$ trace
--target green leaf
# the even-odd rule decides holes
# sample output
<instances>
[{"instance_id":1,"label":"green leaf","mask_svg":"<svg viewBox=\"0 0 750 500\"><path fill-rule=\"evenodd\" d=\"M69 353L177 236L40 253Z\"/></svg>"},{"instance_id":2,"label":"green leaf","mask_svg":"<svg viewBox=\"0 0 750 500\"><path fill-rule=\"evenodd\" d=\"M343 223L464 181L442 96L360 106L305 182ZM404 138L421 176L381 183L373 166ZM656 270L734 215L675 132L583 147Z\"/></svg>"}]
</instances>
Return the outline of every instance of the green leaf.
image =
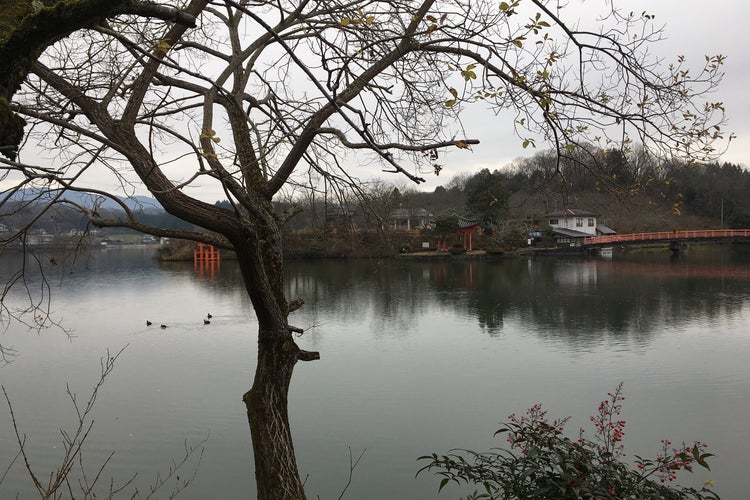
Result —
<instances>
[{"instance_id":1,"label":"green leaf","mask_svg":"<svg viewBox=\"0 0 750 500\"><path fill-rule=\"evenodd\" d=\"M449 481L450 479L447 477L446 477L442 479L439 486L438 492L440 492Z\"/></svg>"}]
</instances>

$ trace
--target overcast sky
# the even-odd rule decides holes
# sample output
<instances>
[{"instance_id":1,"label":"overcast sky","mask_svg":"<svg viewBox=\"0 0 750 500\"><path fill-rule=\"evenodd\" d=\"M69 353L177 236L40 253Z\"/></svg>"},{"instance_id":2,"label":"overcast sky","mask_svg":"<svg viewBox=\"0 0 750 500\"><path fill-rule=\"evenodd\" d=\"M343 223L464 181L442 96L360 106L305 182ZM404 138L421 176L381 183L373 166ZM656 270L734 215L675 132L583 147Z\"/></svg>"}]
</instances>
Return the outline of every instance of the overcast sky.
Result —
<instances>
[{"instance_id":1,"label":"overcast sky","mask_svg":"<svg viewBox=\"0 0 750 500\"><path fill-rule=\"evenodd\" d=\"M720 160L750 166L750 45L746 38L750 28L750 2L743 0L717 0L710 2L695 0L615 0L615 4L623 9L639 13L645 11L655 16L654 23L659 26L666 25L664 32L666 39L653 47L653 51L671 62L679 55L686 56L691 68L700 69L704 61L704 56L721 54L727 57L724 66L725 77L716 94L711 96L709 100L725 102L728 122L724 129L734 132L737 136ZM474 152L466 154L451 154L445 168L438 177L429 176L423 188L430 190L446 182L454 172L473 171L486 167L491 170L504 167L518 157L529 156L535 151L522 148L519 140L513 137L508 123L498 119L492 126L471 131L468 135L483 142L474 148ZM600 9L604 0L571 0L566 10L568 15L578 11L583 16L589 15L593 7ZM537 144L539 150L551 148L550 144Z\"/></svg>"},{"instance_id":2,"label":"overcast sky","mask_svg":"<svg viewBox=\"0 0 750 500\"><path fill-rule=\"evenodd\" d=\"M657 26L666 25L664 32L665 40L652 47L652 51L670 61L674 61L677 55L686 55L690 68L700 69L706 55L722 54L727 58L724 67L725 77L716 95L710 96L710 101L722 101L726 105L728 124L724 127L738 136L720 160L750 166L750 92L750 55L746 34L750 29L746 23L750 16L750 2L743 0L717 0L710 2L695 0L615 0L616 6L638 13L645 11L656 16L654 21ZM427 182L418 188L432 191L437 185L445 185L456 173L475 172L483 168L501 169L520 157L532 155L536 150L522 148L520 140L512 134L512 117L466 114L467 137L478 139L482 142L471 151L454 150L439 160L444 166L439 178L432 174L425 175ZM591 22L594 11L600 12L606 0L570 0L564 16L565 21L578 16ZM361 179L376 176L397 184L409 185L406 178L382 173L376 168L355 168L353 174ZM225 197L220 189L203 186L189 190L189 194L212 202ZM550 149L550 144L538 143L537 150Z\"/></svg>"}]
</instances>

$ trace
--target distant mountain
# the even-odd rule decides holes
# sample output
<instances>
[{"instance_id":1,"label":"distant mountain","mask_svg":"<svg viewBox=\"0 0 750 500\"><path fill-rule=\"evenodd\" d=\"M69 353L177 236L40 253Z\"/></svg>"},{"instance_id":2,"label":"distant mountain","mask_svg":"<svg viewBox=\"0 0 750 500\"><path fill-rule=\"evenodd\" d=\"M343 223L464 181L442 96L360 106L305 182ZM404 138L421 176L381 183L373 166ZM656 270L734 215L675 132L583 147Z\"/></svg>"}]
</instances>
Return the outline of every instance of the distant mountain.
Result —
<instances>
[{"instance_id":1,"label":"distant mountain","mask_svg":"<svg viewBox=\"0 0 750 500\"><path fill-rule=\"evenodd\" d=\"M65 191L60 198L62 198L87 207L91 207L98 204L101 209L118 211L122 208L117 202L111 199L96 195L74 191ZM151 197L143 196L133 196L126 198L120 197L119 199L130 209L136 212L151 213L161 212L164 210L157 200ZM12 195L9 201L22 201L44 203L59 195L60 190L51 190L36 188L29 188L17 192ZM0 193L0 198L2 198L2 193Z\"/></svg>"}]
</instances>

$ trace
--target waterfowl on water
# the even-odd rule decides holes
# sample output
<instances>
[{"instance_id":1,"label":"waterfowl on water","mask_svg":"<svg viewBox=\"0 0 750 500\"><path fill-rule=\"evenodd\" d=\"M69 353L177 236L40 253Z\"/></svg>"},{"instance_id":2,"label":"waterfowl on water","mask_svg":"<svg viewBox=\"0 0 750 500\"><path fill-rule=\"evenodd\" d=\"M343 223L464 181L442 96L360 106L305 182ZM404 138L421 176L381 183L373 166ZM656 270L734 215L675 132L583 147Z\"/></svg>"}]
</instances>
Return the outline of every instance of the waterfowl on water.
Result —
<instances>
[{"instance_id":1,"label":"waterfowl on water","mask_svg":"<svg viewBox=\"0 0 750 500\"><path fill-rule=\"evenodd\" d=\"M210 321L208 319L204 319L203 321L204 325L206 325L210 324Z\"/></svg>"},{"instance_id":2,"label":"waterfowl on water","mask_svg":"<svg viewBox=\"0 0 750 500\"><path fill-rule=\"evenodd\" d=\"M152 324L152 322L148 320L146 322L146 326L151 326Z\"/></svg>"},{"instance_id":3,"label":"waterfowl on water","mask_svg":"<svg viewBox=\"0 0 750 500\"><path fill-rule=\"evenodd\" d=\"M208 319L211 319L213 317L211 313L208 313L207 316Z\"/></svg>"},{"instance_id":4,"label":"waterfowl on water","mask_svg":"<svg viewBox=\"0 0 750 500\"><path fill-rule=\"evenodd\" d=\"M160 328L165 329L167 328L167 325L163 324L162 325L161 323Z\"/></svg>"}]
</instances>

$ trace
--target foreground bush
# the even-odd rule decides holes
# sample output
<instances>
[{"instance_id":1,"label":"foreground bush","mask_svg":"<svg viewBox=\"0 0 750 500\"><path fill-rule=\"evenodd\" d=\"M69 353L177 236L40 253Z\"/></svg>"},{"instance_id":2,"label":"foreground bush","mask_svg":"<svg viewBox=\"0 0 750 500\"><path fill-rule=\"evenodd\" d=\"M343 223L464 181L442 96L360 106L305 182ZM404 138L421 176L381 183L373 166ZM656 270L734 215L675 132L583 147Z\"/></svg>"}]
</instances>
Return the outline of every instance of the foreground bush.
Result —
<instances>
[{"instance_id":1,"label":"foreground bush","mask_svg":"<svg viewBox=\"0 0 750 500\"><path fill-rule=\"evenodd\" d=\"M698 442L673 449L671 441L661 440L662 453L654 459L645 459L636 455L632 466L624 461L623 435L626 422L621 419L622 383L614 393L609 393L607 400L601 402L596 415L590 417L595 429L593 441L583 438L584 430L580 429L578 438L574 440L562 435L568 418L549 421L540 404L532 406L523 416L509 415L509 421L494 435L505 435L509 446L480 453L470 450L452 450L449 454L441 456L434 454L418 458L428 463L417 472L433 471L442 478L439 485L440 491L449 483L470 484L477 488L467 499L546 499L550 500L589 499L593 500L644 499L684 500L691 499L720 499L717 494L707 488L714 482L708 480L700 490L675 485L674 481L681 470L691 472L696 464L708 469L706 459L712 455L705 452L706 444Z\"/></svg>"}]
</instances>

